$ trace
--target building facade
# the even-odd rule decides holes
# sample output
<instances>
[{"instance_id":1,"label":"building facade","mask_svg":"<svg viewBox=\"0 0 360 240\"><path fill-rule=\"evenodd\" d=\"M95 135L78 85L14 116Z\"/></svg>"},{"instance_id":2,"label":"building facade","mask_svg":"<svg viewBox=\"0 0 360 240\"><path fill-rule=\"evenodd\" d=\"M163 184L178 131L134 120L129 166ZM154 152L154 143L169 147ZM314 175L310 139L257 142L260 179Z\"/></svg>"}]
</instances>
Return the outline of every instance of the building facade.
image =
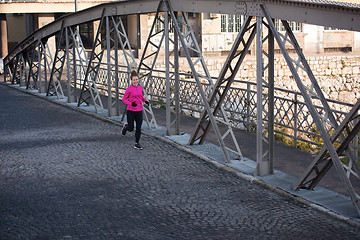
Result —
<instances>
[{"instance_id":1,"label":"building facade","mask_svg":"<svg viewBox=\"0 0 360 240\"><path fill-rule=\"evenodd\" d=\"M63 15L84 9L108 1L98 0L79 0L75 1L59 0L48 1L28 0L23 1L11 0L1 0L0 17L1 43L1 48L0 57L4 58L13 48L17 44L27 37L34 31L51 22ZM226 55L231 48L244 20L244 16L238 15L215 14L211 13L189 13L188 18L192 26L204 55L215 56ZM360 33L356 32L329 28L301 23L290 22L290 24L296 36L299 43L306 54L331 54L360 53ZM145 45L148 36L148 32L153 22L154 14L144 14L137 16L129 16L125 17L129 40L132 46L138 50L141 56L141 50ZM96 23L91 23L80 26L80 31L86 48L91 48L94 35L94 29L96 29ZM283 30L280 21L276 21L276 26L280 32ZM250 49L250 54L254 54L255 50L255 43ZM352 2L360 2L360 0L346 0ZM274 51L279 52L278 46Z\"/></svg>"}]
</instances>

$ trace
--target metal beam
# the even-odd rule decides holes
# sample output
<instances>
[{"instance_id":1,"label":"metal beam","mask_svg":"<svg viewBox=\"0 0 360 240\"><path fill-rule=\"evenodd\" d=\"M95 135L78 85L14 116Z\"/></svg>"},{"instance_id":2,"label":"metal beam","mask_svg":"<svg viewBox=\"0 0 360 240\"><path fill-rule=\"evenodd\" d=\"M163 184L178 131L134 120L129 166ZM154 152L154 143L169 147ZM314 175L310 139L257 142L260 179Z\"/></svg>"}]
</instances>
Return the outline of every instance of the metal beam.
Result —
<instances>
[{"instance_id":1,"label":"metal beam","mask_svg":"<svg viewBox=\"0 0 360 240\"><path fill-rule=\"evenodd\" d=\"M272 20L265 6L261 5L261 7L277 42L286 61L290 69L298 87L304 98L307 106L324 142L326 148L343 184L347 190L355 206L358 213L360 214L360 202L359 196L355 191L343 167L336 149L333 145L329 132L329 126L334 118L325 98L322 93L301 50L287 22L283 21L284 26L286 30L286 35L284 36L278 33ZM285 43L291 43L294 47L296 51L298 59L294 59L286 52ZM298 68L305 70L310 80L311 86L307 86L305 81L302 81L298 73ZM323 109L325 109L325 115L318 111L313 102L314 98L320 100L323 105Z\"/></svg>"},{"instance_id":2,"label":"metal beam","mask_svg":"<svg viewBox=\"0 0 360 240\"><path fill-rule=\"evenodd\" d=\"M24 58L24 53L20 53L18 57L18 70L15 71L18 71L19 83L21 87L26 86L26 81L28 74L28 69L26 65L26 62Z\"/></svg>"},{"instance_id":3,"label":"metal beam","mask_svg":"<svg viewBox=\"0 0 360 240\"><path fill-rule=\"evenodd\" d=\"M204 105L207 112L212 113L213 111L207 99L207 95L213 90L214 84L211 77L204 60L199 46L193 31L187 20L187 13L182 13L183 18L184 22L182 23L185 28L186 33L181 31L177 17L176 17L169 1L164 1L165 4L169 12L174 25L175 30L178 34L181 45L183 49L196 82L198 91L199 91ZM220 131L217 122L217 120L213 114L209 114L210 121L215 132L218 141L224 153L225 157L225 161L230 162L230 156L227 148L224 141L223 137L232 131L230 124L228 120L225 112L221 106L222 121L228 128L227 133L223 136ZM204 85L201 83L200 78L208 81L210 88L204 90ZM198 63L206 75L201 76L195 67ZM190 49L197 54L197 58L191 58L189 50ZM239 152L240 158L242 158L242 154ZM190 139L190 143L192 144Z\"/></svg>"},{"instance_id":4,"label":"metal beam","mask_svg":"<svg viewBox=\"0 0 360 240\"><path fill-rule=\"evenodd\" d=\"M164 20L160 18L160 13L163 7L163 2L159 1L157 5L157 9L147 40L138 68L138 72L139 74L140 80L144 87L146 95L144 96L147 100L151 100L150 99L147 94L148 91L152 92L152 86L154 78L153 74L155 67L155 65L165 38L165 32L164 28L156 29L156 25L158 22L161 26L165 26ZM145 118L147 122L149 127L157 128L157 125L155 117L153 113L151 105L148 108L144 105L145 114ZM156 38L160 38L160 41L155 41ZM153 52L151 48L157 49Z\"/></svg>"},{"instance_id":5,"label":"metal beam","mask_svg":"<svg viewBox=\"0 0 360 240\"><path fill-rule=\"evenodd\" d=\"M87 63L86 55L84 47L81 40L78 27L66 27L66 46L65 51L67 62L66 60L67 70L67 95L68 97L67 102L72 103L78 102L78 98L77 94L78 90L78 86L80 86L82 81L81 79L85 74Z\"/></svg>"},{"instance_id":6,"label":"metal beam","mask_svg":"<svg viewBox=\"0 0 360 240\"><path fill-rule=\"evenodd\" d=\"M114 17L110 16L106 18L106 35L107 69L107 84L108 90L107 88L108 102L108 117L115 116L119 116L119 93L118 88L119 88L118 84L119 80L118 75L118 35L116 31L117 27ZM113 87L116 90L113 93ZM121 19L118 21L122 23Z\"/></svg>"},{"instance_id":7,"label":"metal beam","mask_svg":"<svg viewBox=\"0 0 360 240\"><path fill-rule=\"evenodd\" d=\"M105 20L105 15L106 9L103 9L102 17L101 17L99 25L92 50L87 67L78 102L78 108L84 103L90 106L90 98L92 99L96 112L100 112L104 111L104 109L100 95L97 86L96 81L99 71L104 51L102 47L107 38L101 39L101 33ZM99 47L100 51L98 54L97 52Z\"/></svg>"},{"instance_id":8,"label":"metal beam","mask_svg":"<svg viewBox=\"0 0 360 240\"><path fill-rule=\"evenodd\" d=\"M14 84L20 82L19 77L21 64L20 61L20 57L23 57L23 53L22 53L17 56L17 57L7 64L5 64L7 70L5 73L5 81L6 81L8 75L11 83ZM25 80L24 81L25 83Z\"/></svg>"},{"instance_id":9,"label":"metal beam","mask_svg":"<svg viewBox=\"0 0 360 240\"><path fill-rule=\"evenodd\" d=\"M268 25L264 22L262 17L257 17L257 40L256 44L257 70L257 126L256 130L257 140L257 149L255 175L262 176L272 174L274 173L274 165L273 161L274 157L274 40L272 32L268 29ZM266 87L268 91L267 93L262 92L264 87ZM267 42L267 52L263 45ZM264 31L262 26L265 26Z\"/></svg>"},{"instance_id":10,"label":"metal beam","mask_svg":"<svg viewBox=\"0 0 360 240\"><path fill-rule=\"evenodd\" d=\"M173 11L178 12L203 12L225 14L230 14L256 16L263 16L262 12L260 8L260 4L266 5L270 15L274 18L325 26L344 29L354 31L360 31L360 6L355 4L351 5L345 3L328 1L325 4L315 0L311 1L269 0L263 0L259 1L255 0L235 1L237 0L224 0L218 1L212 0L208 1L196 0L171 0ZM132 0L130 1L121 1L102 4L71 14L65 16L51 23L36 31L17 45L11 53L6 56L11 59L28 46L32 44L39 39L52 36L61 30L63 20L65 23L64 27L76 26L86 22L97 20L101 18L103 10L105 9L106 16L127 15L143 13L152 13L157 12L158 0Z\"/></svg>"},{"instance_id":11,"label":"metal beam","mask_svg":"<svg viewBox=\"0 0 360 240\"><path fill-rule=\"evenodd\" d=\"M137 69L137 65L129 39L126 32L124 24L120 16L117 17L113 16L111 17L116 36L118 36L114 39L120 43L120 44L123 55L127 64L128 71L130 73L133 68Z\"/></svg>"},{"instance_id":12,"label":"metal beam","mask_svg":"<svg viewBox=\"0 0 360 240\"><path fill-rule=\"evenodd\" d=\"M35 58L39 58L38 49L37 51L38 47L39 41L37 41L29 47L29 51L27 51L27 58L29 62L29 73L27 77L26 84L26 89L38 89L38 87L37 80L38 82L39 59L35 59Z\"/></svg>"},{"instance_id":13,"label":"metal beam","mask_svg":"<svg viewBox=\"0 0 360 240\"><path fill-rule=\"evenodd\" d=\"M66 56L66 55L63 48L61 39L65 38L65 39L69 38L67 36L67 30L63 27L59 34L59 38L57 44L51 71L49 82L47 88L47 96L51 96L55 95L59 98L64 98L64 95L62 91L61 84L61 78Z\"/></svg>"},{"instance_id":14,"label":"metal beam","mask_svg":"<svg viewBox=\"0 0 360 240\"><path fill-rule=\"evenodd\" d=\"M47 77L48 65L47 56L46 41L39 41L38 48L38 84L39 92L42 93L46 93L47 91Z\"/></svg>"},{"instance_id":15,"label":"metal beam","mask_svg":"<svg viewBox=\"0 0 360 240\"><path fill-rule=\"evenodd\" d=\"M165 45L166 84L166 123L167 135L176 135L180 134L180 116L179 83L179 58L178 39L178 35L175 30L173 38L172 40L169 33L170 31L170 27L174 27L170 22L169 12L167 10L164 14ZM174 12L176 20L178 18L178 14Z\"/></svg>"},{"instance_id":16,"label":"metal beam","mask_svg":"<svg viewBox=\"0 0 360 240\"><path fill-rule=\"evenodd\" d=\"M245 57L254 38L256 30L256 26L254 25L250 26L251 17L247 17L236 39L219 75L209 99L209 105L214 106L214 111L209 113L215 116L221 110L223 101L228 93L238 71ZM196 128L191 138L189 143L192 144L199 139L201 144L204 142L207 133L208 133L211 122L208 121L208 113L206 109L205 109L198 121ZM230 131L229 132L236 147L236 151L232 150L240 157L241 161L243 157L234 134L231 128L230 122L226 119L222 121L227 123L227 125ZM247 31L252 31L248 39L243 39ZM232 65L236 65L233 69ZM223 113L223 117L227 115ZM221 88L225 85L224 89ZM230 75L227 77L225 76Z\"/></svg>"},{"instance_id":17,"label":"metal beam","mask_svg":"<svg viewBox=\"0 0 360 240\"><path fill-rule=\"evenodd\" d=\"M142 74L140 71L140 68L143 64L143 58L141 59L139 67L137 65L130 42L129 40L121 17L117 17L117 22L113 16L112 19L113 25L115 32L116 36L115 40L120 43L123 55L127 64L127 71L129 77L132 69L136 69L140 76L140 82L142 85L144 84ZM155 116L153 112L151 104L149 106L143 105L145 120L149 128L158 128L156 121ZM115 63L115 83L118 87L119 84L118 73L118 66L117 62L119 57L115 57L114 61ZM144 89L144 95L145 99L150 100L150 99L147 93L146 81ZM122 117L122 121L124 120L126 111L125 107L124 112ZM120 98L119 97L118 88L117 88L116 99ZM130 79L128 76L128 81L128 86L130 83ZM117 49L115 55L117 55L118 53ZM118 105L117 99L115 105ZM113 103L108 103L114 105L114 101ZM117 44L114 45L117 47Z\"/></svg>"},{"instance_id":18,"label":"metal beam","mask_svg":"<svg viewBox=\"0 0 360 240\"><path fill-rule=\"evenodd\" d=\"M312 190L320 181L326 174L333 164L332 160L328 156L328 152L325 146L321 151L305 171L294 188L296 190L303 189L307 189ZM346 116L346 117L331 137L331 141L334 142L340 140L340 144L336 149L339 156L348 148L351 142L356 136L359 131L360 125L359 116L358 112L360 108L360 98L357 102ZM354 175L358 180L360 177L360 170L356 157L354 162L350 157L348 165L342 163L344 168L347 172L347 177L350 178L350 174ZM341 141L339 138L344 132L348 136ZM358 122L355 124L351 124L354 119Z\"/></svg>"}]
</instances>

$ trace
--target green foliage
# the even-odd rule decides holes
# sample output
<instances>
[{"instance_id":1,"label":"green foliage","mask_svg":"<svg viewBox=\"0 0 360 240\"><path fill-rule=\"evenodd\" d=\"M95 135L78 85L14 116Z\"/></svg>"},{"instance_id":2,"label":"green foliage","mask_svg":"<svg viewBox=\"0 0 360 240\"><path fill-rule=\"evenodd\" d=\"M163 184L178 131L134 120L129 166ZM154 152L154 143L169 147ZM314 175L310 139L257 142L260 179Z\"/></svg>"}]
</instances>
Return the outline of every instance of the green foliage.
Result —
<instances>
[{"instance_id":1,"label":"green foliage","mask_svg":"<svg viewBox=\"0 0 360 240\"><path fill-rule=\"evenodd\" d=\"M344 164L348 165L349 164L349 160L348 156L341 156L340 159ZM360 161L359 157L357 161L358 165L360 165ZM360 150L358 150L358 152L357 156L360 156Z\"/></svg>"},{"instance_id":2,"label":"green foliage","mask_svg":"<svg viewBox=\"0 0 360 240\"><path fill-rule=\"evenodd\" d=\"M166 105L164 101L163 102L162 98L158 97L158 102L153 102L152 105L157 108L161 109L166 110Z\"/></svg>"},{"instance_id":3,"label":"green foliage","mask_svg":"<svg viewBox=\"0 0 360 240\"><path fill-rule=\"evenodd\" d=\"M290 146L293 146L293 139L289 137L279 133L275 133L274 136L275 140Z\"/></svg>"},{"instance_id":4,"label":"green foliage","mask_svg":"<svg viewBox=\"0 0 360 240\"><path fill-rule=\"evenodd\" d=\"M317 136L313 135L310 135L306 137L309 142L300 140L296 140L296 148L307 152L315 153L320 152L321 148L318 144L322 146L323 142L321 138ZM274 136L275 140L290 146L294 146L294 139L289 136L293 135L291 134L289 129L282 126L278 127L276 127L276 131L279 133L275 133ZM317 130L315 126L313 129L312 127L312 131L314 134L318 131ZM309 143L312 142L316 144ZM305 136L302 137L305 138Z\"/></svg>"}]
</instances>

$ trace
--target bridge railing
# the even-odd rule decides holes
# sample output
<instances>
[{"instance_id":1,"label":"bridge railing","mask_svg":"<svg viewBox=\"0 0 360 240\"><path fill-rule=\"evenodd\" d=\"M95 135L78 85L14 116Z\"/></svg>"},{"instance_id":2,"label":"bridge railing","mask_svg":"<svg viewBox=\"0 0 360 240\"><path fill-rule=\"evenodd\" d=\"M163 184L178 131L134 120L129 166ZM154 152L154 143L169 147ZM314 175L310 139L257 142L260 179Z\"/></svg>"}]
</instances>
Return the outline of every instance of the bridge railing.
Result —
<instances>
[{"instance_id":1,"label":"bridge railing","mask_svg":"<svg viewBox=\"0 0 360 240\"><path fill-rule=\"evenodd\" d=\"M303 149L312 151L322 146L322 140L301 93L280 88L275 88L274 105L274 113L275 135L276 139L289 145ZM257 98L256 83L242 80L235 80L223 104L223 105L234 128L255 132L257 115L256 102ZM180 79L180 103L181 113L190 116L198 118L204 109L200 94L197 89L197 85L191 74L183 73L179 73ZM146 92L151 99L153 107L165 109L166 101L166 84L165 71L158 70L154 70L151 80L147 83ZM348 103L327 99L338 122L340 124L353 105ZM98 75L96 79L97 87L101 94L108 95L108 82L107 63L102 63ZM120 97L122 97L129 84L129 77L127 67L119 65L118 77L119 81L118 85ZM77 81L79 87L82 83L79 76L84 76L84 69L79 63L77 67ZM268 121L267 116L263 116L265 127ZM208 83L203 83L204 88L208 88ZM116 88L111 88L115 96ZM321 111L325 111L321 107L316 106ZM115 72L111 77L113 82Z\"/></svg>"},{"instance_id":2,"label":"bridge railing","mask_svg":"<svg viewBox=\"0 0 360 240\"><path fill-rule=\"evenodd\" d=\"M275 131L276 139L286 143L291 146L309 150L314 150L322 146L321 137L312 118L310 113L300 92L292 91L280 88L275 88L274 110L275 122ZM256 83L242 80L235 80L233 85L223 104L228 116L232 123L233 127L244 130L256 132L256 102L257 96L256 87ZM196 83L191 74L180 73L180 101L181 113L190 116L198 118L203 110L203 105ZM166 102L165 89L166 91L166 85L165 71L154 70L151 80L147 84L146 92L151 98L153 106L159 108L165 108ZM333 113L340 124L353 105L348 103L327 99L330 106L332 106ZM125 66L119 66L123 71L119 70L119 91L122 97L129 83L128 73ZM97 80L98 88L103 94L107 95L107 80L106 65L100 71ZM267 116L263 116L266 127L268 120ZM324 111L321 106L316 106L320 111ZM208 84L203 83L205 88Z\"/></svg>"}]
</instances>

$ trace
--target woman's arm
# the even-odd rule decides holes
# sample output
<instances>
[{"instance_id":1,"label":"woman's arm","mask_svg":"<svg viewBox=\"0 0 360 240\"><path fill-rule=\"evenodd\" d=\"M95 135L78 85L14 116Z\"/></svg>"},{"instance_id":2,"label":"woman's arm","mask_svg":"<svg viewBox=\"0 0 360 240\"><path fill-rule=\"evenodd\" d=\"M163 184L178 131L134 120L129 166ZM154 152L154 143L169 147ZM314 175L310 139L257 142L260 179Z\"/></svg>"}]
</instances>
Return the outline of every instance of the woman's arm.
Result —
<instances>
[{"instance_id":1,"label":"woman's arm","mask_svg":"<svg viewBox=\"0 0 360 240\"><path fill-rule=\"evenodd\" d=\"M130 105L131 103L128 99L130 95L130 91L127 89L125 92L124 96L123 96L122 100L126 105Z\"/></svg>"}]
</instances>

